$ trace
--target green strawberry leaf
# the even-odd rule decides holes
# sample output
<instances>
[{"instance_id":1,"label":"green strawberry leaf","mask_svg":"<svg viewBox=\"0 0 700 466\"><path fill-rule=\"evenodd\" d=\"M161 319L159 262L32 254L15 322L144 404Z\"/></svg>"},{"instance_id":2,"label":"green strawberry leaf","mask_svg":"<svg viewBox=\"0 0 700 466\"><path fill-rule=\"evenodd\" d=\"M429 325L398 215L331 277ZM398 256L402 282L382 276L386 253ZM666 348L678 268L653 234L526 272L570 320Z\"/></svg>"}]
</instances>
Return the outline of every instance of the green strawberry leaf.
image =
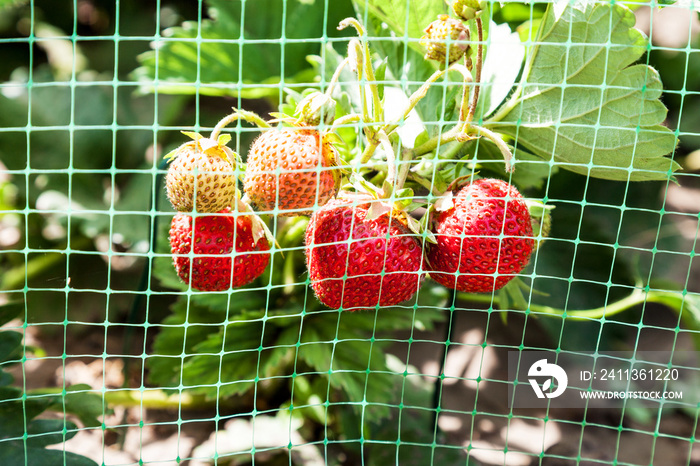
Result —
<instances>
[{"instance_id":1,"label":"green strawberry leaf","mask_svg":"<svg viewBox=\"0 0 700 466\"><path fill-rule=\"evenodd\" d=\"M103 397L91 391L91 386L85 384L79 384L66 387L63 394L64 388L44 388L31 390L27 392L27 396L46 396L53 395L48 398L53 402L48 409L58 412L62 412L76 415L85 427L99 427L102 423L98 420L105 412L103 405Z\"/></svg>"},{"instance_id":2,"label":"green strawberry leaf","mask_svg":"<svg viewBox=\"0 0 700 466\"><path fill-rule=\"evenodd\" d=\"M25 427L24 423L30 421L43 412L48 409L52 401L51 397L28 397L23 403L22 396L22 391L15 387L0 387L0 439L15 437L21 437L24 433Z\"/></svg>"},{"instance_id":3,"label":"green strawberry leaf","mask_svg":"<svg viewBox=\"0 0 700 466\"><path fill-rule=\"evenodd\" d=\"M579 1L572 3L562 1L549 5L539 30L536 44L530 51L519 88L501 109L485 125L515 138L518 145L547 160L553 159L563 168L582 174L605 179L639 181L666 178L680 167L676 162L663 156L673 151L676 144L674 133L662 125L668 111L659 99L663 89L657 71L646 65L631 65L646 51L647 39L634 26L636 16L625 6Z\"/></svg>"},{"instance_id":4,"label":"green strawberry leaf","mask_svg":"<svg viewBox=\"0 0 700 466\"><path fill-rule=\"evenodd\" d=\"M14 382L14 378L10 373L3 371L5 370L0 369L0 387L2 386L6 386L11 384Z\"/></svg>"},{"instance_id":5,"label":"green strawberry leaf","mask_svg":"<svg viewBox=\"0 0 700 466\"><path fill-rule=\"evenodd\" d=\"M378 93L380 99L384 99L384 90L385 84L384 82L386 78L386 73L388 58L385 57L379 64L376 68L374 72L377 83L377 87Z\"/></svg>"},{"instance_id":6,"label":"green strawberry leaf","mask_svg":"<svg viewBox=\"0 0 700 466\"><path fill-rule=\"evenodd\" d=\"M23 337L22 333L11 331L4 331L0 332L0 362L4 363L10 361L18 362L22 355L21 345Z\"/></svg>"},{"instance_id":7,"label":"green strawberry leaf","mask_svg":"<svg viewBox=\"0 0 700 466\"><path fill-rule=\"evenodd\" d=\"M95 239L105 235L132 252L135 245L149 237L148 214L155 174L147 171L153 165L144 158L147 148L154 143L153 136L137 130L111 131L99 128L113 121L112 113L117 111L117 119L139 125L154 121L152 96L139 97L129 93L120 94L115 100L111 89L106 86L78 86L74 93L65 86L44 85L31 87L22 79L22 92L0 96L0 127L14 127L32 111L32 131L8 131L0 133L0 159L10 171L28 168L30 152L32 170L40 170L41 183L35 182L34 177L13 176L7 186L16 189L14 205L38 210L35 220L62 227L54 241L64 240L69 231L75 235L71 241L84 237ZM158 105L159 122L170 125L181 112L180 98L166 97ZM37 65L32 71L32 83L52 83L60 80L47 65ZM65 254L46 254L37 262L35 271L46 270L49 265L65 259ZM71 136L63 130L70 122L81 127ZM2 277L4 283L11 284L13 275L9 269ZM82 242L73 249L90 249L90 242ZM121 212L113 216L100 214L111 208ZM9 193L0 182L0 199ZM24 271L21 271L20 282L24 286ZM46 102L51 102L51 111L46 111ZM110 173L109 167L114 167L118 171ZM69 167L77 172L68 175ZM68 208L73 214L64 215ZM158 189L158 196L166 191Z\"/></svg>"},{"instance_id":8,"label":"green strawberry leaf","mask_svg":"<svg viewBox=\"0 0 700 466\"><path fill-rule=\"evenodd\" d=\"M485 138L480 138L473 141L468 141L463 150L467 153L456 163L447 162L446 168L442 168L443 176L450 179L457 179L461 177L470 177L476 174L474 168L480 171L488 172L498 178L504 179L515 185L521 190L526 190L532 188L541 189L549 178L558 171L558 166L549 164L521 147L516 149L509 145L514 157L514 172L505 172L505 165L503 161L503 155L499 148L491 141ZM475 167L469 163L464 162L480 162ZM499 163L491 163L495 160Z\"/></svg>"},{"instance_id":9,"label":"green strawberry leaf","mask_svg":"<svg viewBox=\"0 0 700 466\"><path fill-rule=\"evenodd\" d=\"M7 465L23 464L31 466L46 465L58 465L62 464L74 466L97 466L97 463L86 457L70 452L59 450L48 450L43 448L31 446L29 444L25 447L21 440L12 440L14 441L3 442L3 447L0 451L0 464Z\"/></svg>"},{"instance_id":10,"label":"green strawberry leaf","mask_svg":"<svg viewBox=\"0 0 700 466\"><path fill-rule=\"evenodd\" d=\"M396 386L396 378L386 366L385 355L379 342L373 342L366 338L360 338L357 325L363 326L372 325L375 319L375 313L334 313L323 312L305 321L302 333L299 338L300 346L298 352L298 358L320 373L328 375L330 385L343 390L349 400L358 410L362 409L360 403L364 401L371 403L366 409L371 413L370 418L376 419L388 416L390 410L381 402L391 396Z\"/></svg>"},{"instance_id":11,"label":"green strawberry leaf","mask_svg":"<svg viewBox=\"0 0 700 466\"><path fill-rule=\"evenodd\" d=\"M351 32L338 32L336 26L340 20L353 13L349 1L335 1L332 8L325 6L323 0L299 0L286 2L286 7L282 8L279 0L257 0L253 2L222 0L207 0L209 19L185 22L181 26L165 30L162 37L153 47L157 49L139 56L141 66L134 71L133 77L141 83L141 91L175 94L238 95L248 98L277 98L279 91L277 84L283 82L288 85L300 82L313 82L314 74L304 57L318 52L324 37L347 36ZM280 37L286 38L280 47ZM266 14L255 14L256 10Z\"/></svg>"},{"instance_id":12,"label":"green strawberry leaf","mask_svg":"<svg viewBox=\"0 0 700 466\"><path fill-rule=\"evenodd\" d=\"M284 316L270 321L265 325L262 310L254 320L235 321L226 326L226 330L210 335L208 339L195 347L192 355L187 358L183 370L183 383L194 387L195 392L203 392L209 397L239 395L249 390L257 383L256 378L270 378L284 374L284 367L288 366L289 358L293 355L291 349L298 339L300 316ZM220 383L222 385L217 394L216 385ZM218 355L223 350L223 356Z\"/></svg>"},{"instance_id":13,"label":"green strawberry leaf","mask_svg":"<svg viewBox=\"0 0 700 466\"><path fill-rule=\"evenodd\" d=\"M50 445L61 443L75 436L77 427L73 422L67 422L62 419L36 419L28 423L27 428L27 447L32 448L43 448ZM67 430L65 437L63 433L64 426Z\"/></svg>"},{"instance_id":14,"label":"green strawberry leaf","mask_svg":"<svg viewBox=\"0 0 700 466\"><path fill-rule=\"evenodd\" d=\"M73 410L63 404L62 400L70 396L37 394L39 391L27 392L25 397L19 388L3 386L0 390L0 440L3 446L0 450L0 464L6 465L23 464L33 465L56 464L69 464L79 466L97 465L92 460L76 454L57 450L45 450L45 446L61 443L75 436L77 429L76 425L63 419L33 419L46 410L53 410L64 415L71 412L85 412L83 407ZM101 397L91 394L89 400L82 396L82 403L86 402L90 405L99 401L100 407L99 414L102 414ZM98 422L85 425L98 426Z\"/></svg>"},{"instance_id":15,"label":"green strawberry leaf","mask_svg":"<svg viewBox=\"0 0 700 466\"><path fill-rule=\"evenodd\" d=\"M700 335L697 331L700 327L700 296L692 293L683 294L679 292L660 295L654 301L665 305L677 311L681 317L685 329L692 330L688 333L693 341L696 350L700 350Z\"/></svg>"},{"instance_id":16,"label":"green strawberry leaf","mask_svg":"<svg viewBox=\"0 0 700 466\"><path fill-rule=\"evenodd\" d=\"M168 257L157 257L153 259L153 276L158 279L160 286L171 289L181 291L186 291L189 286L180 279L174 267L172 258ZM151 286L156 287L155 283Z\"/></svg>"},{"instance_id":17,"label":"green strawberry leaf","mask_svg":"<svg viewBox=\"0 0 700 466\"><path fill-rule=\"evenodd\" d=\"M0 305L0 327L6 324L13 319L23 313L25 309L25 305L23 301L13 301ZM4 360L0 359L0 363Z\"/></svg>"},{"instance_id":18,"label":"green strawberry leaf","mask_svg":"<svg viewBox=\"0 0 700 466\"><path fill-rule=\"evenodd\" d=\"M235 384L236 380L249 381L255 377L254 373L243 373L251 367L246 359L261 343L261 319L263 312L258 310L265 307L264 296L256 296L256 292L240 292L235 295L236 309L236 320L226 325L226 354L220 356L223 346L224 331L221 324L224 317L222 313L227 307L227 297L223 295L214 296L208 303L205 295L193 295L191 300L181 299L172 306L173 314L163 322L168 326L163 328L156 339L154 346L155 356L148 361L149 377L152 382L164 388L173 388L178 386L181 379L183 384L196 386L192 392L212 397L217 396L216 384L219 377L219 366L222 361L234 364L222 367L221 379L230 382L226 389L228 394L250 387L248 383ZM242 375L241 379L233 378ZM219 349L213 350L217 344ZM205 347L212 351L204 351ZM242 363L246 367L238 367Z\"/></svg>"},{"instance_id":19,"label":"green strawberry leaf","mask_svg":"<svg viewBox=\"0 0 700 466\"><path fill-rule=\"evenodd\" d=\"M331 377L331 385L342 390L352 403L362 401L366 386L367 401L379 402L387 397L386 388L396 376L386 368L384 354L379 347L386 343L377 341L373 347L368 336L414 328L425 331L434 329L436 323L445 319L443 308L447 293L442 287L426 284L421 291L415 313L400 307L381 309L376 312L339 313L335 311L314 312L307 302L305 315L300 304L296 306L285 301L285 310L265 310L266 297L254 291L238 294L230 302L222 294L223 300L206 302L206 295L193 295L188 299L183 297L173 307L173 314L166 319L154 345L154 356L147 361L150 381L164 388L176 388L181 382L191 391L208 397L241 395L253 389L257 379L291 377L296 361L297 371L304 367L300 361L322 372L310 374ZM333 359L333 375L326 375L334 340L337 344ZM232 318L222 327L223 312L228 306ZM368 360L378 375L366 373ZM377 406L377 411L384 416L386 409Z\"/></svg>"}]
</instances>

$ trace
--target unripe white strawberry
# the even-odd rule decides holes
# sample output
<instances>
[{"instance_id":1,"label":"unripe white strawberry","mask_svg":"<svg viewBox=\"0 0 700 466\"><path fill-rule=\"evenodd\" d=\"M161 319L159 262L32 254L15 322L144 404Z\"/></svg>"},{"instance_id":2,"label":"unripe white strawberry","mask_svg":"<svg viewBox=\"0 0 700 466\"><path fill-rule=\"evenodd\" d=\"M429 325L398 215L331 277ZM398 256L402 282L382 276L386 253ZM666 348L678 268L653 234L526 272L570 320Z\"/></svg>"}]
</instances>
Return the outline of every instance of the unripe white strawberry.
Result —
<instances>
[{"instance_id":1,"label":"unripe white strawberry","mask_svg":"<svg viewBox=\"0 0 700 466\"><path fill-rule=\"evenodd\" d=\"M218 212L229 206L236 192L236 177L234 172L236 155L225 144L229 138L223 137L216 141L191 133L185 133L195 140L183 144L167 156L171 161L166 178L166 188L168 197L175 210L182 212L190 212L194 210L196 196L196 211L202 213Z\"/></svg>"}]
</instances>

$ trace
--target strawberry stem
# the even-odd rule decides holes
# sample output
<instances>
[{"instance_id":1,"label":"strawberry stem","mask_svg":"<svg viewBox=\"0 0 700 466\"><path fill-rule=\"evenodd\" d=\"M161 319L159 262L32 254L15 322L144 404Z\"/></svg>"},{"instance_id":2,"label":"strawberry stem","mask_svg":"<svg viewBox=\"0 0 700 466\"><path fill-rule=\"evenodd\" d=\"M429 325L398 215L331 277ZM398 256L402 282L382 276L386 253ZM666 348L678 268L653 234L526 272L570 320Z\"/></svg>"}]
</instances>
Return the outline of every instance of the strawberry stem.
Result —
<instances>
[{"instance_id":1,"label":"strawberry stem","mask_svg":"<svg viewBox=\"0 0 700 466\"><path fill-rule=\"evenodd\" d=\"M261 128L270 128L270 125L259 116L253 112L233 108L234 112L226 116L219 121L211 133L210 139L215 140L217 139L222 129L231 123L242 119L256 125Z\"/></svg>"},{"instance_id":2,"label":"strawberry stem","mask_svg":"<svg viewBox=\"0 0 700 466\"><path fill-rule=\"evenodd\" d=\"M465 66L460 64L455 64L444 70L436 70L420 88L413 93L409 99L409 103L405 109L402 116L397 120L383 126L380 131L382 131L389 135L399 126L401 121L405 121L411 112L419 102L423 98L427 95L431 85L443 76L449 71L458 71L463 75L465 82L471 82L471 76ZM369 142L361 158L361 164L367 163L373 154L380 142L374 141L368 136ZM424 152L407 151L402 159L409 161L414 155L418 155L429 152L436 147L436 145ZM451 140L455 138L457 133L453 131L444 134L451 134ZM424 144L429 144L432 140Z\"/></svg>"},{"instance_id":3,"label":"strawberry stem","mask_svg":"<svg viewBox=\"0 0 700 466\"><path fill-rule=\"evenodd\" d=\"M360 161L360 165L365 164L369 161L377 147L379 145L379 141L375 138L370 138L368 134L368 144L365 148L362 155Z\"/></svg>"},{"instance_id":4,"label":"strawberry stem","mask_svg":"<svg viewBox=\"0 0 700 466\"><path fill-rule=\"evenodd\" d=\"M468 70L463 65L455 64L446 69L435 71L421 87L413 93L409 99L409 103L399 120L387 124L382 128L388 135L399 126L400 122L406 120L409 116L410 112L414 109L421 99L425 97L430 88L430 86L449 71L457 71L463 74L465 85L472 80Z\"/></svg>"},{"instance_id":5,"label":"strawberry stem","mask_svg":"<svg viewBox=\"0 0 700 466\"><path fill-rule=\"evenodd\" d=\"M435 136L419 146L407 151L411 153L411 158L425 154L433 151L440 145L444 145L456 139L457 135L461 133L461 128L458 126L446 132L439 135Z\"/></svg>"},{"instance_id":6,"label":"strawberry stem","mask_svg":"<svg viewBox=\"0 0 700 466\"><path fill-rule=\"evenodd\" d=\"M512 164L513 156L508 146L499 135L481 126L471 124L466 129L470 133L465 133L463 129L459 125L446 132L434 137L417 147L406 151L409 160L415 157L431 152L440 146L456 140L463 142L463 137L472 133L485 137L493 142L499 149L504 157L507 172L512 172L513 168Z\"/></svg>"},{"instance_id":7,"label":"strawberry stem","mask_svg":"<svg viewBox=\"0 0 700 466\"><path fill-rule=\"evenodd\" d=\"M370 126L363 128L368 142L360 158L360 165L365 164L370 160L376 149L380 144L386 149L388 165L387 182L396 184L395 189L400 189L408 177L431 190L429 180L422 180L420 176L409 175L409 163L412 158L433 151L439 146L456 140L462 142L471 138L470 134L477 134L491 140L499 149L504 157L507 172L511 172L513 156L507 144L495 133L485 128L471 124L475 114L480 92L484 50L483 25L481 18L476 17L478 40L474 79L467 66L469 62L466 56L464 64L456 63L445 69L436 71L410 96L408 105L399 119L385 124L377 131ZM397 160L388 137L392 133L408 118L410 113L427 94L432 84L450 71L458 71L463 77L463 90L458 123L455 127L444 133L434 137L417 147L403 151L398 174L396 170ZM350 55L354 55L359 79L366 78L366 84L361 82L360 91L363 108L362 120L367 123L382 121L381 106L366 39L366 30L355 18L348 18L340 23L338 30L352 25L357 31L362 43L353 38L349 48L349 58L343 61L334 74L334 79L338 79L340 68L353 61ZM373 119L370 118L364 86L369 85L373 99ZM349 115L347 119L341 119L342 123L358 121L359 117ZM470 89L472 82L474 89L470 97Z\"/></svg>"},{"instance_id":8,"label":"strawberry stem","mask_svg":"<svg viewBox=\"0 0 700 466\"><path fill-rule=\"evenodd\" d=\"M639 305L652 302L661 304L670 305L668 300L674 300L678 298L678 293L674 292L654 291L646 291L642 288L635 288L631 294L619 300L597 308L581 310L570 310L554 308L549 306L534 304L530 303L527 309L534 313L567 318L577 320L590 320L595 319L608 318ZM499 298L490 294L475 294L459 292L458 297L467 301L484 303L489 304L499 304L500 300Z\"/></svg>"},{"instance_id":9,"label":"strawberry stem","mask_svg":"<svg viewBox=\"0 0 700 466\"><path fill-rule=\"evenodd\" d=\"M431 194L436 195L440 194L435 190L436 186L425 178L415 173L408 171L407 174L407 178L420 185L427 189Z\"/></svg>"},{"instance_id":10,"label":"strawberry stem","mask_svg":"<svg viewBox=\"0 0 700 466\"><path fill-rule=\"evenodd\" d=\"M371 117L367 106L366 91L365 87L362 83L364 72L364 61L359 57L363 54L362 50L362 46L357 39L351 39L348 49L350 54L351 49L353 52L353 56L355 59L355 64L356 70L360 83L359 85L360 99L362 103L362 111L363 121L367 123L371 122Z\"/></svg>"},{"instance_id":11,"label":"strawberry stem","mask_svg":"<svg viewBox=\"0 0 700 466\"><path fill-rule=\"evenodd\" d=\"M477 56L475 72L475 85L472 100L466 120L465 120L468 126L473 119L477 106L481 82L481 75L483 64L483 27L481 18L477 16L476 21L478 35Z\"/></svg>"},{"instance_id":12,"label":"strawberry stem","mask_svg":"<svg viewBox=\"0 0 700 466\"><path fill-rule=\"evenodd\" d=\"M505 166L506 172L512 172L513 168L512 163L513 155L508 146L497 134L485 128L481 127L477 125L470 125L470 129L476 133L480 135L485 137L493 142L499 149L503 155L506 167Z\"/></svg>"},{"instance_id":13,"label":"strawberry stem","mask_svg":"<svg viewBox=\"0 0 700 466\"><path fill-rule=\"evenodd\" d=\"M335 120L333 124L331 129L334 131L336 128L346 124L357 122L361 119L361 116L357 114L348 114L350 115L345 115Z\"/></svg>"},{"instance_id":14,"label":"strawberry stem","mask_svg":"<svg viewBox=\"0 0 700 466\"><path fill-rule=\"evenodd\" d=\"M411 159L410 154L406 152L402 152L401 159L401 165L399 168L399 172L396 185L396 190L400 190L403 187L408 176L410 165L409 163Z\"/></svg>"},{"instance_id":15,"label":"strawberry stem","mask_svg":"<svg viewBox=\"0 0 700 466\"><path fill-rule=\"evenodd\" d=\"M340 74L345 66L347 66L350 62L350 58L346 57L338 66L335 71L329 83L325 93L329 97L331 97L334 90L340 78Z\"/></svg>"},{"instance_id":16,"label":"strawberry stem","mask_svg":"<svg viewBox=\"0 0 700 466\"><path fill-rule=\"evenodd\" d=\"M359 37L366 35L366 31L362 24L358 20L353 17L347 17L340 22L336 30L342 30L348 27L348 26L352 26L357 32Z\"/></svg>"},{"instance_id":17,"label":"strawberry stem","mask_svg":"<svg viewBox=\"0 0 700 466\"><path fill-rule=\"evenodd\" d=\"M470 87L467 85L473 81L470 75L468 80L465 75L462 94L462 98L460 106L459 121L468 124L469 113L470 107L469 99L470 95ZM463 65L466 69L466 64L469 58L465 56L465 65ZM478 93L478 83L474 91L475 94Z\"/></svg>"},{"instance_id":18,"label":"strawberry stem","mask_svg":"<svg viewBox=\"0 0 700 466\"><path fill-rule=\"evenodd\" d=\"M391 143L386 133L380 130L377 135L379 142L386 153L388 166L387 171L386 183L394 186L397 174L396 157ZM401 189L402 186L396 185L394 191ZM389 193L383 192L383 196L385 196Z\"/></svg>"},{"instance_id":19,"label":"strawberry stem","mask_svg":"<svg viewBox=\"0 0 700 466\"><path fill-rule=\"evenodd\" d=\"M369 87L372 94L374 121L376 122L380 122L384 120L383 109L379 95L377 83L374 73L368 46L366 41L364 45L365 49L365 58L366 62L365 71Z\"/></svg>"},{"instance_id":20,"label":"strawberry stem","mask_svg":"<svg viewBox=\"0 0 700 466\"><path fill-rule=\"evenodd\" d=\"M360 53L355 52L357 65L358 77L362 81L363 73L366 79L365 84L360 84L361 90L364 85L368 85L372 95L373 121L378 122L383 120L383 110L371 59L367 38L367 32L357 19L349 17L339 23L338 30L342 30L349 26L351 26L355 28L361 41L361 49ZM366 107L366 99L362 99L363 113L369 117ZM351 47L353 42L351 40Z\"/></svg>"}]
</instances>

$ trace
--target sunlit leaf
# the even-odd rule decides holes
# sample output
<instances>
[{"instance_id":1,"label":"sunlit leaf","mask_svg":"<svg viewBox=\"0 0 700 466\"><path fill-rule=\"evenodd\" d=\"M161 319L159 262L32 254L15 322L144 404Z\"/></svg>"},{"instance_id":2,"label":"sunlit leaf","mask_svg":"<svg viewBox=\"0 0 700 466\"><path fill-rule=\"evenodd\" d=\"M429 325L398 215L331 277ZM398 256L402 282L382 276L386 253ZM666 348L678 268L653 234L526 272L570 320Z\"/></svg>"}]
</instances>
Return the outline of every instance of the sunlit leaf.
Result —
<instances>
[{"instance_id":1,"label":"sunlit leaf","mask_svg":"<svg viewBox=\"0 0 700 466\"><path fill-rule=\"evenodd\" d=\"M348 35L335 30L339 21L353 13L349 1L335 1L332 8L327 8L322 0L297 0L286 2L284 9L279 0L257 0L253 3L227 0L207 0L211 20L185 22L181 26L165 30L159 40L153 44L154 50L138 57L141 65L134 73L144 92L175 93L217 95L240 95L247 98L276 97L280 94L279 83L313 82L314 76L305 57L319 52L325 37L336 37Z\"/></svg>"},{"instance_id":2,"label":"sunlit leaf","mask_svg":"<svg viewBox=\"0 0 700 466\"><path fill-rule=\"evenodd\" d=\"M634 27L635 15L624 6L580 1L572 3L562 1L550 5L539 29L537 44L530 51L519 89L486 125L515 138L517 143L545 160L553 159L563 168L595 177L619 180L635 180L665 179L681 166L665 155L674 150L676 139L672 131L661 125L668 111L660 101L662 85L657 72L647 65L632 65L646 50L647 39Z\"/></svg>"}]
</instances>

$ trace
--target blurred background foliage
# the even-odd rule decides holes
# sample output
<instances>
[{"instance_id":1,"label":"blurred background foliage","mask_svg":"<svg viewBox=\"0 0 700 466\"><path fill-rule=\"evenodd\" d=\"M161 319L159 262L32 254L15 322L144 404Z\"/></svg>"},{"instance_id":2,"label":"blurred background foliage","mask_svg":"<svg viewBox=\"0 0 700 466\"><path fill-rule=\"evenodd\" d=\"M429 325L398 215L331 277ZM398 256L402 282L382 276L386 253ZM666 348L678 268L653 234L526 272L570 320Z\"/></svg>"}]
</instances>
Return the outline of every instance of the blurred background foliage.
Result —
<instances>
[{"instance_id":1,"label":"blurred background foliage","mask_svg":"<svg viewBox=\"0 0 700 466\"><path fill-rule=\"evenodd\" d=\"M241 17L241 1L209 0L202 3L183 0L120 2L118 12L113 0L0 0L0 261L0 288L12 302L26 297L26 322L55 323L41 327L46 335L63 335L63 321L164 326L162 330L137 333L147 339L148 384L164 388L191 387L193 392L209 398L247 394L236 409L242 412L256 408L251 389L261 377L268 410L293 404L309 407L297 410L308 422L306 435L317 436L319 427L331 423L341 437L353 438L360 424L380 438L398 438L389 429L398 413L381 403L401 384L403 370L383 350L396 330L430 330L446 321L451 296L443 289L427 283L416 302L403 308L351 315L320 309L307 285L301 248L304 218L273 226L286 256L275 254L270 272L236 296L191 293L176 279L168 257L167 230L172 213L156 176L164 171L162 156L182 142L180 130L210 128L234 106L265 113L284 103L281 85L298 92L330 78L325 60L343 53L347 42L335 27L342 18L355 15L351 0L289 0L282 9L279 0L248 1ZM684 213L662 215L669 182L626 183L591 179L561 170L550 177L547 169L540 180L523 186L524 195L555 203L552 234L524 274L537 292L527 297L532 304L567 310L597 308L627 296L635 286L698 292L700 284L689 282L693 243L677 229ZM680 131L680 143L673 157L691 173L698 173L697 149L700 144L700 45L694 36L693 52L655 49L642 59L658 69L667 91L663 99L669 110L667 125ZM631 325L601 325L599 321L578 322L542 316L536 320L552 339L539 345L575 350L620 349L636 330L644 308L639 306L608 319ZM402 440L432 443L432 387L417 382L412 392L415 422L405 422ZM494 5L493 20L521 33L536 26L545 6L514 4ZM244 156L256 132L244 124L236 129L233 147ZM689 302L684 309L683 326L698 330L700 307ZM407 49L416 80L432 72L413 49ZM459 295L456 308L490 307L490 302ZM378 41L375 50L397 57L395 41ZM678 175L681 186L698 189L700 176ZM428 98L419 110L453 112ZM393 33L368 16L377 33L390 37ZM359 400L327 410L327 400ZM500 175L493 164L485 164L482 173ZM388 76L405 64L388 62ZM373 402L371 415L362 408L363 402ZM139 354L127 342L124 354ZM522 319L521 312L511 312L507 319ZM340 373L328 375L331 360ZM446 449L445 464L457 453ZM136 336L126 329L125 342Z\"/></svg>"}]
</instances>

